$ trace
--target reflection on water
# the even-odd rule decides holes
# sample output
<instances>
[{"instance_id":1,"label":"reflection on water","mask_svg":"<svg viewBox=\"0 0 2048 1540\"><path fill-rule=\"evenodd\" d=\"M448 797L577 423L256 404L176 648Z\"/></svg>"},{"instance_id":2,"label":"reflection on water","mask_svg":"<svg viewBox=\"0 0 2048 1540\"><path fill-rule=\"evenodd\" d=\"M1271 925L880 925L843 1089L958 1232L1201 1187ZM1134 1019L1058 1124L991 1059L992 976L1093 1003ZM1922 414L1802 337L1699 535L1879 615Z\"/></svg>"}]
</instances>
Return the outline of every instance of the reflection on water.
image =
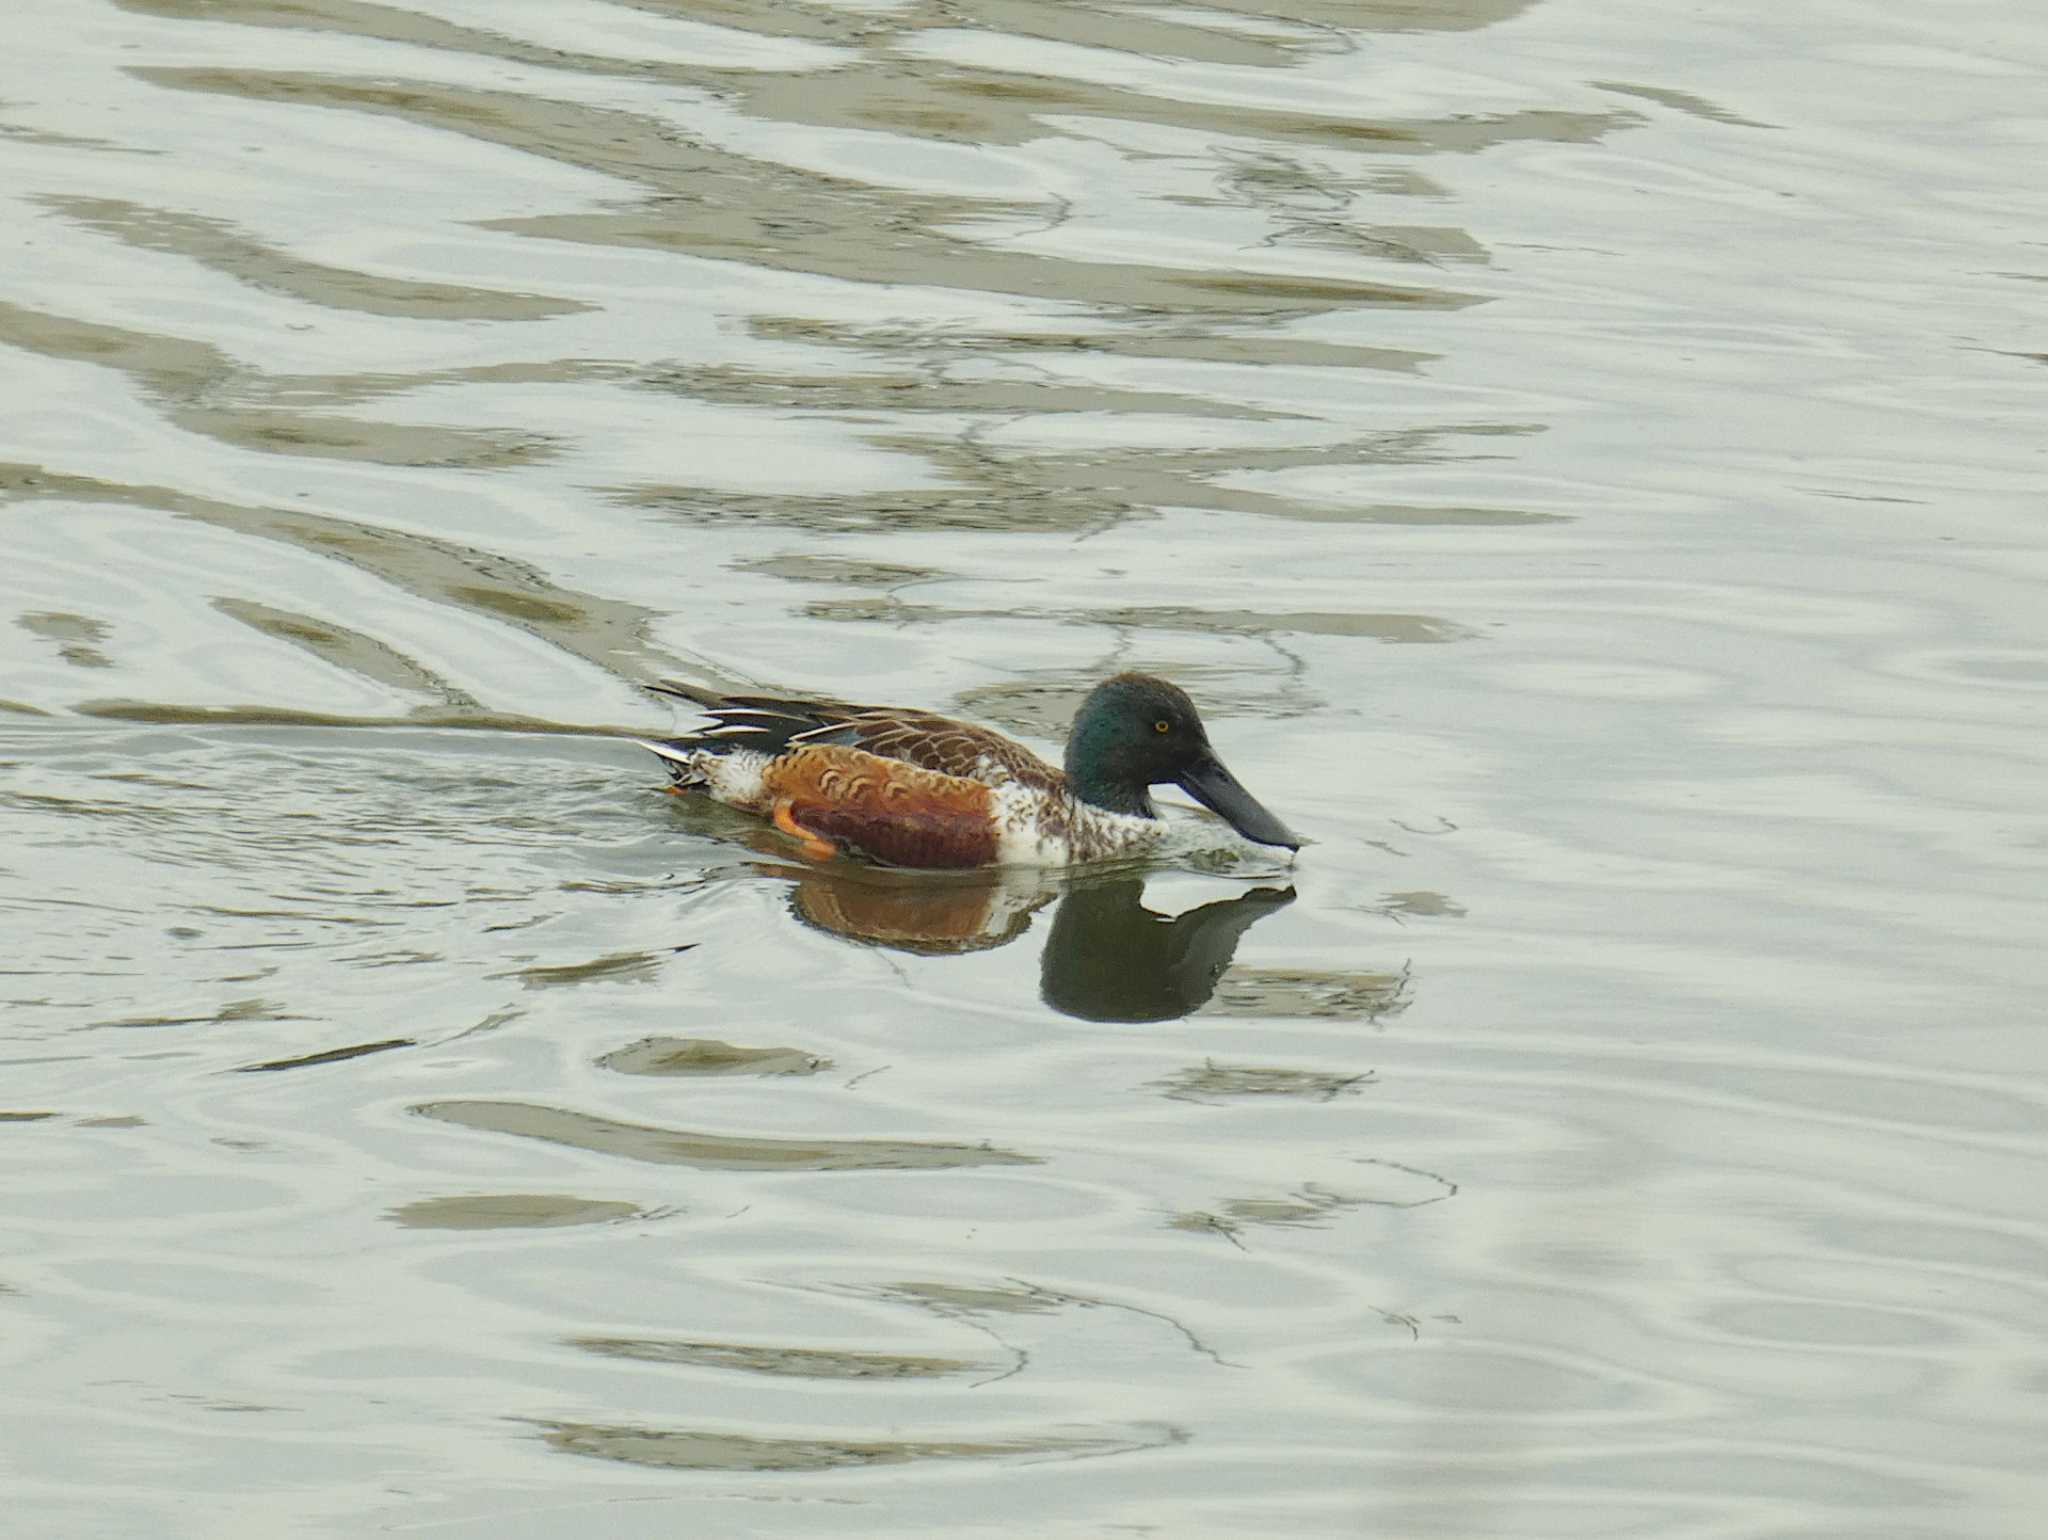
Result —
<instances>
[{"instance_id":1,"label":"reflection on water","mask_svg":"<svg viewBox=\"0 0 2048 1540\"><path fill-rule=\"evenodd\" d=\"M749 1437L706 1430L572 1424L544 1424L547 1446L565 1452L667 1470L799 1472L898 1464L915 1461L1015 1458L1031 1460L1075 1460L1142 1451L1180 1441L1172 1430L1162 1429L1124 1439L1047 1436L981 1442L943 1438L856 1441Z\"/></svg>"},{"instance_id":2,"label":"reflection on water","mask_svg":"<svg viewBox=\"0 0 2048 1540\"><path fill-rule=\"evenodd\" d=\"M767 1348L742 1344L663 1339L580 1338L571 1345L599 1355L660 1364L680 1364L731 1369L757 1374L813 1379L915 1378L954 1375L985 1375L992 1372L987 1364L968 1360L856 1352L837 1352L791 1347Z\"/></svg>"},{"instance_id":3,"label":"reflection on water","mask_svg":"<svg viewBox=\"0 0 2048 1540\"><path fill-rule=\"evenodd\" d=\"M775 1075L808 1075L830 1068L830 1060L796 1048L751 1048L716 1040L651 1037L605 1054L595 1061L601 1067L625 1074L658 1076Z\"/></svg>"},{"instance_id":4,"label":"reflection on water","mask_svg":"<svg viewBox=\"0 0 2048 1540\"><path fill-rule=\"evenodd\" d=\"M755 868L763 875L790 883L789 911L801 924L847 939L923 955L960 954L1002 946L1024 935L1034 914L1059 892L1057 878L1031 870L997 870L956 874L896 871L845 860L828 865L760 863ZM768 842L758 835L753 841L759 849Z\"/></svg>"},{"instance_id":5,"label":"reflection on water","mask_svg":"<svg viewBox=\"0 0 2048 1540\"><path fill-rule=\"evenodd\" d=\"M541 1227L609 1223L632 1217L638 1212L632 1204L614 1201L588 1200L552 1194L472 1194L463 1196L420 1200L398 1207L388 1217L397 1224L415 1228L457 1230Z\"/></svg>"},{"instance_id":6,"label":"reflection on water","mask_svg":"<svg viewBox=\"0 0 2048 1540\"><path fill-rule=\"evenodd\" d=\"M902 1141L842 1140L805 1140L713 1134L636 1124L558 1108L524 1103L467 1100L423 1103L410 1109L420 1116L481 1131L519 1136L635 1160L710 1169L805 1171L872 1170L925 1170L1036 1163L1039 1157L988 1147Z\"/></svg>"},{"instance_id":7,"label":"reflection on water","mask_svg":"<svg viewBox=\"0 0 2048 1540\"><path fill-rule=\"evenodd\" d=\"M1231 962L1241 938L1253 924L1296 901L1294 889L1256 888L1231 898L1212 901L1172 916L1144 907L1142 881L1134 876L1070 885L1053 919L1041 963L1041 991L1045 1002L1063 1013L1089 1020L1130 1022L1167 1020L1191 1013L1209 1000Z\"/></svg>"},{"instance_id":8,"label":"reflection on water","mask_svg":"<svg viewBox=\"0 0 2048 1540\"><path fill-rule=\"evenodd\" d=\"M259 1073L320 1067L390 1050L417 1046L415 1040L407 1038L395 1038L375 1042L347 1045L294 1056L238 1066L239 1073Z\"/></svg>"},{"instance_id":9,"label":"reflection on water","mask_svg":"<svg viewBox=\"0 0 2048 1540\"><path fill-rule=\"evenodd\" d=\"M1211 1000L1245 932L1259 920L1295 902L1294 889L1261 887L1167 916L1144 905L1145 877L1137 871L1054 873L1026 870L955 874L904 873L839 861L828 866L762 865L758 870L791 883L790 910L803 924L855 941L925 955L958 954L1004 946L1025 935L1037 910L1057 901L1040 953L1040 993L1045 1003L1066 1015L1086 1020L1121 1022L1160 1021L1187 1015Z\"/></svg>"}]
</instances>

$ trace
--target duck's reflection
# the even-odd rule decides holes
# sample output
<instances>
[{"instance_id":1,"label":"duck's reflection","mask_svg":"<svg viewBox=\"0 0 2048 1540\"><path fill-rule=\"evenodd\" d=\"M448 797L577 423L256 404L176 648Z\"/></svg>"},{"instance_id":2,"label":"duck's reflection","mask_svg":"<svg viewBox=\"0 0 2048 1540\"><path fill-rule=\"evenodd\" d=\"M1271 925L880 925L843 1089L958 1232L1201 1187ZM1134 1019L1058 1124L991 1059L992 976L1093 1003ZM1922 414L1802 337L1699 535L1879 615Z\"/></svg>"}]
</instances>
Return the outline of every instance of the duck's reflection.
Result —
<instances>
[{"instance_id":1,"label":"duck's reflection","mask_svg":"<svg viewBox=\"0 0 2048 1540\"><path fill-rule=\"evenodd\" d=\"M793 915L809 926L857 941L927 955L964 953L1003 946L1028 930L1032 915L1057 894L1057 888L1031 874L907 873L843 862L827 867L776 867L774 873L793 879L790 902Z\"/></svg>"},{"instance_id":2,"label":"duck's reflection","mask_svg":"<svg viewBox=\"0 0 2048 1540\"><path fill-rule=\"evenodd\" d=\"M1169 916L1143 906L1143 882L1134 875L1095 883L1075 883L1061 897L1041 960L1041 995L1047 1004L1066 1014L1090 1020L1130 1022L1164 1020L1186 1015L1206 1003L1232 959L1241 936L1253 923L1295 901L1293 888L1259 887Z\"/></svg>"},{"instance_id":3,"label":"duck's reflection","mask_svg":"<svg viewBox=\"0 0 2048 1540\"><path fill-rule=\"evenodd\" d=\"M1058 900L1041 958L1040 987L1044 1002L1065 1014L1089 1020L1124 1022L1157 1021L1188 1015L1210 998L1245 931L1259 919L1294 902L1293 888L1258 887L1169 916L1144 906L1144 876L1128 870L1080 875L1011 870L965 874L905 873L844 863L804 866L765 862L756 869L789 882L791 912L806 925L863 943L929 955L977 951L1006 945L1026 933L1037 910Z\"/></svg>"}]
</instances>

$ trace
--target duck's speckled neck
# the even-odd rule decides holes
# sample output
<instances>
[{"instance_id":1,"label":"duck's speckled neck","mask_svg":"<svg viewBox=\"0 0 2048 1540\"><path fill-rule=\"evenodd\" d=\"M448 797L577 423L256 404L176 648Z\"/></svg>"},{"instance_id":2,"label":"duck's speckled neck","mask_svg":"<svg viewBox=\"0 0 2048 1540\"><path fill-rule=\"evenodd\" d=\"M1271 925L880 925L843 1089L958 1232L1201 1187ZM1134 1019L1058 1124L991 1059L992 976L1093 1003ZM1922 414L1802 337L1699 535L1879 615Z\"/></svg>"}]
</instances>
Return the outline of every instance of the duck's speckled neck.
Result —
<instances>
[{"instance_id":1,"label":"duck's speckled neck","mask_svg":"<svg viewBox=\"0 0 2048 1540\"><path fill-rule=\"evenodd\" d=\"M1161 838L1168 825L1157 817L1122 813L1085 803L1068 792L1045 797L1012 784L996 789L994 810L998 827L999 861L1006 864L1057 866L1102 860L1146 850Z\"/></svg>"}]
</instances>

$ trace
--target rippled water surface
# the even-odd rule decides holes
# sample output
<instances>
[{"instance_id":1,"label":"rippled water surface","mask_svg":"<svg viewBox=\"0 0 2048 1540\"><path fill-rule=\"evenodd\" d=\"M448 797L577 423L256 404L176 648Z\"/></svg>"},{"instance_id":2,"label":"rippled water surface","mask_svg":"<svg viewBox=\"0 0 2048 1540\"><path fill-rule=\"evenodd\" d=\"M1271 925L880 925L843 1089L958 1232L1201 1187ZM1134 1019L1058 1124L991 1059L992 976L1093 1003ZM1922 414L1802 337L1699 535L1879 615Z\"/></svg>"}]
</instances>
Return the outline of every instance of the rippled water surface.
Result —
<instances>
[{"instance_id":1,"label":"rippled water surface","mask_svg":"<svg viewBox=\"0 0 2048 1540\"><path fill-rule=\"evenodd\" d=\"M2048 21L2011 3L1646 8L1610 0L1287 0L1178 7L1055 0L61 0L20 9L1 81L0 900L0 1478L12 1524L34 1536L1305 1536L2032 1540L2048 1521L2048 1020L2048 637L2042 618ZM1240 778L1314 842L1292 866L1194 855L1070 879L921 877L815 864L738 816L676 801L630 737L685 722L639 686L665 675L958 710L1053 747L1082 690L1125 666L1184 683Z\"/></svg>"}]
</instances>

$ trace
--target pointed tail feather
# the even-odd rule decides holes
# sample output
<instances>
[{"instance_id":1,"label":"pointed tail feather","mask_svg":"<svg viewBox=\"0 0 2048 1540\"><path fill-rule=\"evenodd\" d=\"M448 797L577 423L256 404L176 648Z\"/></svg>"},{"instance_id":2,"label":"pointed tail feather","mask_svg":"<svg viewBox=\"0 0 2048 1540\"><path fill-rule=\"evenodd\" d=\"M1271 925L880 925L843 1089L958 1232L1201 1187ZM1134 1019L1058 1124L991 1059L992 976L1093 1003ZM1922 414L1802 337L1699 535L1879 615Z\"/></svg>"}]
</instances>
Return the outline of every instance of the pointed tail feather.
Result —
<instances>
[{"instance_id":1,"label":"pointed tail feather","mask_svg":"<svg viewBox=\"0 0 2048 1540\"><path fill-rule=\"evenodd\" d=\"M678 754L700 749L723 754L739 747L776 755L801 735L826 732L848 720L858 709L831 700L757 695L730 695L681 681L664 681L646 686L651 692L691 702L715 721L715 726L665 742Z\"/></svg>"},{"instance_id":2,"label":"pointed tail feather","mask_svg":"<svg viewBox=\"0 0 2048 1540\"><path fill-rule=\"evenodd\" d=\"M679 680L663 680L646 684L642 687L653 693L672 697L705 707L715 707L726 699L723 693Z\"/></svg>"},{"instance_id":3,"label":"pointed tail feather","mask_svg":"<svg viewBox=\"0 0 2048 1540\"><path fill-rule=\"evenodd\" d=\"M638 746L647 750L659 758L676 786L683 789L702 789L706 783L702 767L695 752L685 741L635 740Z\"/></svg>"}]
</instances>

